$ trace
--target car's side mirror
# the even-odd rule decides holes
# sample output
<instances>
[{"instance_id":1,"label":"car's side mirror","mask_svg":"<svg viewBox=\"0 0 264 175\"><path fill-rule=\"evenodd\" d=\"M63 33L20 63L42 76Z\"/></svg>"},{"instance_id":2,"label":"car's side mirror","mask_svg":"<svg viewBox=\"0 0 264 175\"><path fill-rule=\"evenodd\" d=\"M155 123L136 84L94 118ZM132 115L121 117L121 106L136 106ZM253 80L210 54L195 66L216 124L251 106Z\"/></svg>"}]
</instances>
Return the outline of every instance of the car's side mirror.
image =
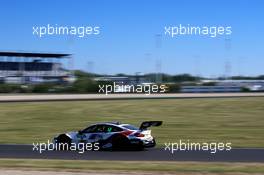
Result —
<instances>
[{"instance_id":1,"label":"car's side mirror","mask_svg":"<svg viewBox=\"0 0 264 175\"><path fill-rule=\"evenodd\" d=\"M79 129L78 134L82 134L84 133L80 130Z\"/></svg>"}]
</instances>

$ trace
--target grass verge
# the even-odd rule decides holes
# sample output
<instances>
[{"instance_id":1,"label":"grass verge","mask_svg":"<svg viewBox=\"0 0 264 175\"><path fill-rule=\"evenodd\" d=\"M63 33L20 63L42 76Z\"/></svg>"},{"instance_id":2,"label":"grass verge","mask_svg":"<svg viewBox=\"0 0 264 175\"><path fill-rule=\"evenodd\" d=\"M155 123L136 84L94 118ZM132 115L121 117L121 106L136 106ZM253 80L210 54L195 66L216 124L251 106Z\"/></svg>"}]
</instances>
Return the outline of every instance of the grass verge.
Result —
<instances>
[{"instance_id":1,"label":"grass verge","mask_svg":"<svg viewBox=\"0 0 264 175\"><path fill-rule=\"evenodd\" d=\"M164 162L132 161L101 161L67 160L50 160L14 159L0 159L0 168L5 168L26 169L47 171L50 170L57 170L78 172L93 171L105 172L114 171L128 171L135 172L139 171L152 172L171 172L175 173L179 172L192 173L245 173L249 174L254 173L264 173L264 163L212 163L190 162Z\"/></svg>"},{"instance_id":2,"label":"grass verge","mask_svg":"<svg viewBox=\"0 0 264 175\"><path fill-rule=\"evenodd\" d=\"M164 124L160 127L152 127L152 132L160 145L166 142L175 142L180 140L189 140L192 142L231 142L233 147L264 147L264 141L263 137L264 129L264 97L244 97L242 98L214 98L180 99L131 100L81 101L55 102L39 102L17 103L0 103L0 143L20 143L31 144L34 142L45 142L57 134L69 131L79 130L93 123L104 121L120 121L126 123L131 123L138 126L142 120L163 120Z\"/></svg>"}]
</instances>

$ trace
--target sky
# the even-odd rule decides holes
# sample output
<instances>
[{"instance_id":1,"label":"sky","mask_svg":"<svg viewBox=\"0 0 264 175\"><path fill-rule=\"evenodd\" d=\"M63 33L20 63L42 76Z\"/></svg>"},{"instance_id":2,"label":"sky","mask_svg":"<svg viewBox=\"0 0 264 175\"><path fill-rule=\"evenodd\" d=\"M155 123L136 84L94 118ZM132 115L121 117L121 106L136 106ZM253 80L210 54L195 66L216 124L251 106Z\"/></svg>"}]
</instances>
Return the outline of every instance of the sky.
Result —
<instances>
[{"instance_id":1,"label":"sky","mask_svg":"<svg viewBox=\"0 0 264 175\"><path fill-rule=\"evenodd\" d=\"M0 11L1 20L0 37L0 51L50 52L61 53L71 53L74 61L64 61L66 67L104 74L126 73L126 74L162 72L170 74L177 74L186 73L203 76L212 77L227 75L259 75L264 74L264 11L264 1L258 0L184 0L99 0L95 1L89 0L70 0L66 1L60 0L1 0ZM183 35L172 38L164 34L164 26L178 26L178 24L196 26L232 26L232 34L227 36L223 35L213 38L207 36ZM33 26L48 26L46 24L62 26L100 26L100 35L90 35L82 38L68 35L56 35L40 37L33 35Z\"/></svg>"}]
</instances>

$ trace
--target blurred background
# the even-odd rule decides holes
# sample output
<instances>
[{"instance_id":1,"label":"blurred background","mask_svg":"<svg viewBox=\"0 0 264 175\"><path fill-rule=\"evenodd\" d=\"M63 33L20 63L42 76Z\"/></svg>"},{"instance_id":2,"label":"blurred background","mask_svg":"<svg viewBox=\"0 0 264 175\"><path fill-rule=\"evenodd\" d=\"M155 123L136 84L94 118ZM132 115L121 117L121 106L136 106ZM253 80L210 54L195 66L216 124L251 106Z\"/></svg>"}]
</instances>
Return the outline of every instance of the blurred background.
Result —
<instances>
[{"instance_id":1,"label":"blurred background","mask_svg":"<svg viewBox=\"0 0 264 175\"><path fill-rule=\"evenodd\" d=\"M207 0L197 1L175 1L169 0L152 2L144 1L122 1L118 0L108 1L104 0L96 2L83 1L63 3L59 1L31 1L23 2L15 0L1 2L0 14L3 18L0 36L1 40L0 47L0 92L25 93L43 92L56 93L97 93L99 84L115 83L120 84L166 84L169 88L168 92L223 92L264 91L263 54L263 33L264 25L262 21L263 17L262 9L263 1L217 1L213 3ZM214 38L199 35L179 36L172 38L164 35L164 26L178 26L179 24L197 26L232 26L232 35L220 35ZM33 35L33 27L40 26L46 26L49 24L55 26L100 26L100 35L89 35L82 38L72 35L47 35L40 37Z\"/></svg>"}]
</instances>

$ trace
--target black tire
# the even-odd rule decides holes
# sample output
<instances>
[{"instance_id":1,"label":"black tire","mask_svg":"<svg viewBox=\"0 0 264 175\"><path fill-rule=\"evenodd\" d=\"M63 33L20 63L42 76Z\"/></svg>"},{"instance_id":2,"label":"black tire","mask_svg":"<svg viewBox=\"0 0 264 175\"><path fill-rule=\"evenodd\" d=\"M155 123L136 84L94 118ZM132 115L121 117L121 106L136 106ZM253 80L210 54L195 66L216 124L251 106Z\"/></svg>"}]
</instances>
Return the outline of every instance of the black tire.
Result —
<instances>
[{"instance_id":1,"label":"black tire","mask_svg":"<svg viewBox=\"0 0 264 175\"><path fill-rule=\"evenodd\" d=\"M130 148L130 143L127 137L123 135L119 134L121 135L115 135L112 139L112 149L115 150L129 150Z\"/></svg>"},{"instance_id":2,"label":"black tire","mask_svg":"<svg viewBox=\"0 0 264 175\"><path fill-rule=\"evenodd\" d=\"M155 144L151 147L155 147L156 145L156 141L154 137L153 139L153 144Z\"/></svg>"},{"instance_id":3,"label":"black tire","mask_svg":"<svg viewBox=\"0 0 264 175\"><path fill-rule=\"evenodd\" d=\"M57 143L56 141L57 145L57 150L63 151L70 150L71 142L71 140L67 135L63 134L57 137Z\"/></svg>"},{"instance_id":4,"label":"black tire","mask_svg":"<svg viewBox=\"0 0 264 175\"><path fill-rule=\"evenodd\" d=\"M144 147L143 142L136 139L136 142L139 142L137 144L133 144L133 146L131 143L130 150L138 151L140 151L144 150ZM133 142L135 140L130 140L130 142Z\"/></svg>"}]
</instances>

